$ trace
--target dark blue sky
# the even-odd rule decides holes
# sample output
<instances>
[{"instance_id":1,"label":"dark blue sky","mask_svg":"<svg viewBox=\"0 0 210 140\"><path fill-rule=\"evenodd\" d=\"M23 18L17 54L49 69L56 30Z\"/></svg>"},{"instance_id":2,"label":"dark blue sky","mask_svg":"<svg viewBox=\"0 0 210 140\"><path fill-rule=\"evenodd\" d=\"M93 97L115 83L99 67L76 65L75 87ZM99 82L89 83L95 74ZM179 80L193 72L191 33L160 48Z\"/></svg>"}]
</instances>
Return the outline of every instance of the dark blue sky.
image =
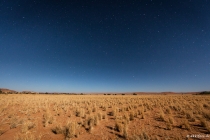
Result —
<instances>
[{"instance_id":1,"label":"dark blue sky","mask_svg":"<svg viewBox=\"0 0 210 140\"><path fill-rule=\"evenodd\" d=\"M26 0L0 0L0 87L13 89L19 91L26 90L48 92L102 92L165 91L197 91L210 90L210 1L206 0L134 0L108 0L104 1L94 0L90 1L72 0L36 0L32 1Z\"/></svg>"}]
</instances>

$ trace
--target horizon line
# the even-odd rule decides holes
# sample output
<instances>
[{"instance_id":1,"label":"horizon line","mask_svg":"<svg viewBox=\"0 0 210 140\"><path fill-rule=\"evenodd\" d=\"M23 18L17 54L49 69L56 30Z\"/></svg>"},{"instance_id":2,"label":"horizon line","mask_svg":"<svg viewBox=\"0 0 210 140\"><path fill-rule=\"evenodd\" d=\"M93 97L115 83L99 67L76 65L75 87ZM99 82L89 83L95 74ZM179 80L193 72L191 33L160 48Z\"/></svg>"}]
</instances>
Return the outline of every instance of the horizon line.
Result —
<instances>
[{"instance_id":1,"label":"horizon line","mask_svg":"<svg viewBox=\"0 0 210 140\"><path fill-rule=\"evenodd\" d=\"M76 91L78 92L71 91L67 92L57 91L40 91L26 90L22 90L22 91L6 88L0 88L1 89L5 90L9 90L17 92L29 92L44 93L184 93L195 92L199 92L208 91L210 90L195 91L94 91L82 92L82 91L80 92Z\"/></svg>"}]
</instances>

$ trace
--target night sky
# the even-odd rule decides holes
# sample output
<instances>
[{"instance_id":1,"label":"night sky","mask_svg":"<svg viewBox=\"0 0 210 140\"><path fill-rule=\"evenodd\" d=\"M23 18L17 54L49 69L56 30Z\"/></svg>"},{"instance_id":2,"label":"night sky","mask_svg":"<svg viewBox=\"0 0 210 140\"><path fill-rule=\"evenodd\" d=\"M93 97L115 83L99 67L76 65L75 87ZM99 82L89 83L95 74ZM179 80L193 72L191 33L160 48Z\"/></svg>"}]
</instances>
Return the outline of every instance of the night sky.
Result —
<instances>
[{"instance_id":1,"label":"night sky","mask_svg":"<svg viewBox=\"0 0 210 140\"><path fill-rule=\"evenodd\" d=\"M210 90L210 1L206 0L115 0L83 0L0 0L0 88L7 88L19 91L26 90L42 92L126 92L145 91L152 92L173 91L178 92Z\"/></svg>"}]
</instances>

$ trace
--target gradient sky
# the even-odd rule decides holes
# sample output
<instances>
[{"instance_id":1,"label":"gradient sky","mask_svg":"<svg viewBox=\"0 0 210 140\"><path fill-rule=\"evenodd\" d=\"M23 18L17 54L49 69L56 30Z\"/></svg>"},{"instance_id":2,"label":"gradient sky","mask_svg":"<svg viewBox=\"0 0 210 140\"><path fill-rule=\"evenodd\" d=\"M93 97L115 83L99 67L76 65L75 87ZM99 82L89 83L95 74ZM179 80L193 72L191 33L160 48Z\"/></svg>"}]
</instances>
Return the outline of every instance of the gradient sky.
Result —
<instances>
[{"instance_id":1,"label":"gradient sky","mask_svg":"<svg viewBox=\"0 0 210 140\"><path fill-rule=\"evenodd\" d=\"M33 0L0 0L0 87L12 89L19 91L26 90L44 92L106 92L163 91L197 91L210 90L210 1L206 0L126 0L108 0L104 1L100 0Z\"/></svg>"}]
</instances>

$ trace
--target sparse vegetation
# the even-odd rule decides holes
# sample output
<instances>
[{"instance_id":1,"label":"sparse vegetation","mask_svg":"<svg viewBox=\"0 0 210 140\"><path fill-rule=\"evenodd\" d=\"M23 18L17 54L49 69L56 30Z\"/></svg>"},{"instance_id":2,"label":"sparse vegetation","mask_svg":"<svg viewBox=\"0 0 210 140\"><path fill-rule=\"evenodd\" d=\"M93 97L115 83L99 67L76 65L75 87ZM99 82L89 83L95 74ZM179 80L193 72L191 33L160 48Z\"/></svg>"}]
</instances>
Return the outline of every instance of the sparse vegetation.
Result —
<instances>
[{"instance_id":1,"label":"sparse vegetation","mask_svg":"<svg viewBox=\"0 0 210 140\"><path fill-rule=\"evenodd\" d=\"M210 91L202 91L204 92L200 92L199 95L210 95Z\"/></svg>"},{"instance_id":2,"label":"sparse vegetation","mask_svg":"<svg viewBox=\"0 0 210 140\"><path fill-rule=\"evenodd\" d=\"M40 136L34 135L43 131L39 131L44 130L43 139L50 139L54 137L58 137L61 139L72 139L77 138L86 139L108 139L108 137L112 139L158 139L170 134L173 139L178 139L177 134L179 135L179 139L184 139L187 134L194 133L209 133L210 131L209 123L210 117L209 109L210 105L210 96L173 95L169 96L161 95L154 96L146 95L137 96L129 95L124 96L119 93L116 97L114 93L108 96L100 95L77 95L69 94L69 97L65 94L61 95L46 94L15 94L9 95L1 94L0 101L0 139L13 138L16 140L25 140L30 139L39 140ZM8 136L7 131L14 131L15 133ZM158 127L160 130L152 132L153 130L157 130ZM169 132L173 130L173 134ZM99 134L101 136L96 138ZM198 125L200 129L197 128Z\"/></svg>"}]
</instances>

